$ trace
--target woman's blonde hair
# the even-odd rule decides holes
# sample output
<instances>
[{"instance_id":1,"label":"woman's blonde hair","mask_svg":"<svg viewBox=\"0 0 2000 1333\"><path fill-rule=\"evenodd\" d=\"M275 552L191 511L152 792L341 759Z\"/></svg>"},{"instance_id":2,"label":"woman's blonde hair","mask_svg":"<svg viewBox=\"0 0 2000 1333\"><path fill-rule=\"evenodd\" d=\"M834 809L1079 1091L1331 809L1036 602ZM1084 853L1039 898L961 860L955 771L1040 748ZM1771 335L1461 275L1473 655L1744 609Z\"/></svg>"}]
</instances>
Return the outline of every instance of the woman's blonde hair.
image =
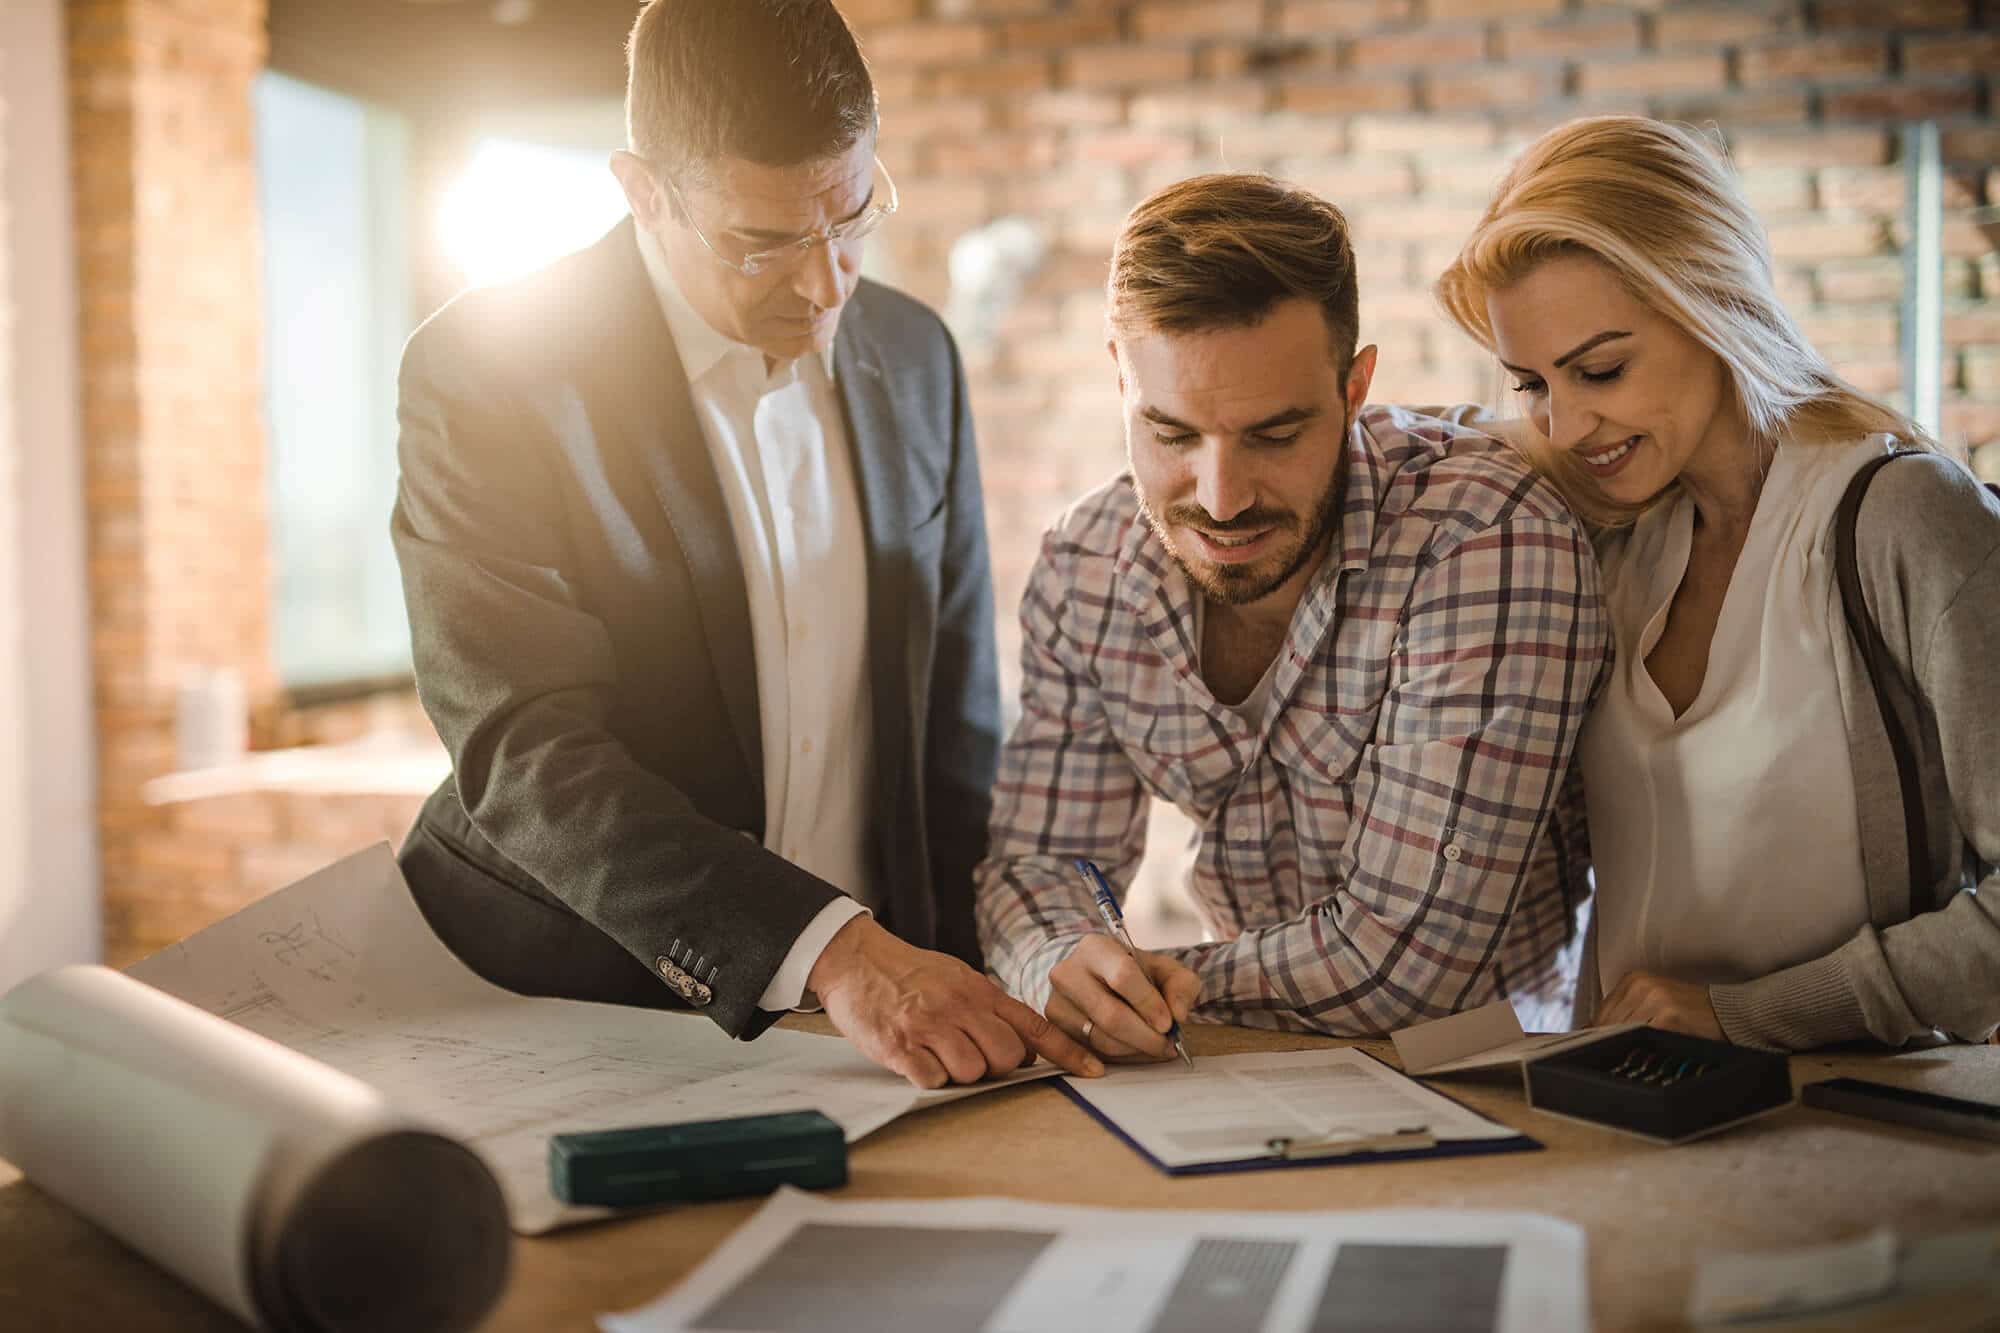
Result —
<instances>
[{"instance_id":1,"label":"woman's blonde hair","mask_svg":"<svg viewBox=\"0 0 2000 1333\"><path fill-rule=\"evenodd\" d=\"M1455 260L1437 281L1436 294L1449 317L1490 352L1495 349L1487 297L1557 255L1586 254L1609 267L1632 294L1717 355L1755 442L1768 447L1781 440L1827 444L1887 431L1914 447L1931 447L1924 433L1908 418L1842 381L1813 347L1777 298L1766 235L1720 157L1689 130L1647 118L1621 115L1579 119L1543 134L1513 165ZM1630 521L1638 510L1609 504L1575 461L1542 449L1527 451L1584 516L1600 522Z\"/></svg>"}]
</instances>

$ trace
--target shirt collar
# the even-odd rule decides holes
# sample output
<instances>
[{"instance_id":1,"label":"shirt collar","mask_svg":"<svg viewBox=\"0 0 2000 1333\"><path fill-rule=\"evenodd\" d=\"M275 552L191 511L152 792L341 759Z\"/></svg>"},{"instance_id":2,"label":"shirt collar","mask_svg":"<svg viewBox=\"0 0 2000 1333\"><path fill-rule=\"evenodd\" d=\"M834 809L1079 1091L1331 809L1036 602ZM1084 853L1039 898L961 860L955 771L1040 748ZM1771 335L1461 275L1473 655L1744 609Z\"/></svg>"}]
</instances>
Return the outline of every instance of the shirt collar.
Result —
<instances>
[{"instance_id":1,"label":"shirt collar","mask_svg":"<svg viewBox=\"0 0 2000 1333\"><path fill-rule=\"evenodd\" d=\"M665 318L690 384L695 383L730 355L754 356L760 369L763 365L763 353L758 349L732 339L716 330L685 298L674 279L668 263L647 228L635 224L635 236L648 279ZM832 342L817 353L829 381L835 376Z\"/></svg>"}]
</instances>

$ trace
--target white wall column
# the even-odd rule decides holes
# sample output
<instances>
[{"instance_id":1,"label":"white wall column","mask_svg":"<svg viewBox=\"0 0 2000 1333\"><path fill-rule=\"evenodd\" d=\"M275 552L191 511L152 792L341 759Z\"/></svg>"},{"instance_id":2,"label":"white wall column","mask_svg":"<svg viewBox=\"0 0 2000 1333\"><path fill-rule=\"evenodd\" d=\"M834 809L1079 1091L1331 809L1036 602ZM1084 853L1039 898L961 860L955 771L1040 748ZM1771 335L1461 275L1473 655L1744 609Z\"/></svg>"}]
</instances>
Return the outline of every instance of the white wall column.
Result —
<instances>
[{"instance_id":1,"label":"white wall column","mask_svg":"<svg viewBox=\"0 0 2000 1333\"><path fill-rule=\"evenodd\" d=\"M71 201L65 49L61 0L9 0L0 6L0 991L44 968L101 956L100 901L95 826L83 452L78 394L76 269Z\"/></svg>"}]
</instances>

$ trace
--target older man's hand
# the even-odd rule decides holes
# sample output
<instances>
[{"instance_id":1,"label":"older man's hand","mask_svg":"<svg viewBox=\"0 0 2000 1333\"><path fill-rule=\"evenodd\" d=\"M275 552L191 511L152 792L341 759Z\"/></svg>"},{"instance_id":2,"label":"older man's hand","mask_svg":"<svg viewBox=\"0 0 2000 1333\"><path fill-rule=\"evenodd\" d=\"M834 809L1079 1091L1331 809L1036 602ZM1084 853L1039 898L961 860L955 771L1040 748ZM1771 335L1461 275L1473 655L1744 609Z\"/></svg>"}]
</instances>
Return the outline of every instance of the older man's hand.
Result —
<instances>
[{"instance_id":1,"label":"older man's hand","mask_svg":"<svg viewBox=\"0 0 2000 1333\"><path fill-rule=\"evenodd\" d=\"M1069 1073L1095 1077L1103 1073L1103 1063L1048 1020L1000 989L991 980L952 956L916 947L898 938L868 916L856 916L839 930L809 974L808 983L836 1028L866 1056L924 1089L974 1082L1015 1069L1039 1054Z\"/></svg>"}]
</instances>

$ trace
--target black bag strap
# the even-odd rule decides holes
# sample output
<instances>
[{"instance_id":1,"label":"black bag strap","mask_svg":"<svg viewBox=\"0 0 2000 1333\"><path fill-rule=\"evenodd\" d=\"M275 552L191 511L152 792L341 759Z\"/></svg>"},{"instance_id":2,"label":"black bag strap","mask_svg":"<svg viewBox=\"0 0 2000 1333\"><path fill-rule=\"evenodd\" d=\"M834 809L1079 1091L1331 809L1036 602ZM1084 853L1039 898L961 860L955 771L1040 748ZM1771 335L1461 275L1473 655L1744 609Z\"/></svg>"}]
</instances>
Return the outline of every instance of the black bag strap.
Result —
<instances>
[{"instance_id":1,"label":"black bag strap","mask_svg":"<svg viewBox=\"0 0 2000 1333\"><path fill-rule=\"evenodd\" d=\"M1903 728L1889 696L1885 682L1895 678L1897 669L1877 624L1866 603L1861 584L1856 549L1856 529L1859 509L1870 482L1884 465L1918 451L1896 450L1869 461L1851 479L1836 509L1834 522L1835 566L1846 622L1862 653L1897 771L1906 833L1910 893L1913 897L1930 883L1928 827L1913 745Z\"/></svg>"},{"instance_id":2,"label":"black bag strap","mask_svg":"<svg viewBox=\"0 0 2000 1333\"><path fill-rule=\"evenodd\" d=\"M1894 450L1865 464L1850 481L1836 510L1834 519L1835 569L1847 624L1863 654L1896 768L1902 799L1906 835L1910 894L1914 895L1930 884L1928 825L1913 743L1902 727L1885 685L1898 671L1862 591L1856 548L1857 516L1868 485L1880 468L1901 457L1922 455L1922 450ZM2000 487L1989 485L2000 496Z\"/></svg>"}]
</instances>

